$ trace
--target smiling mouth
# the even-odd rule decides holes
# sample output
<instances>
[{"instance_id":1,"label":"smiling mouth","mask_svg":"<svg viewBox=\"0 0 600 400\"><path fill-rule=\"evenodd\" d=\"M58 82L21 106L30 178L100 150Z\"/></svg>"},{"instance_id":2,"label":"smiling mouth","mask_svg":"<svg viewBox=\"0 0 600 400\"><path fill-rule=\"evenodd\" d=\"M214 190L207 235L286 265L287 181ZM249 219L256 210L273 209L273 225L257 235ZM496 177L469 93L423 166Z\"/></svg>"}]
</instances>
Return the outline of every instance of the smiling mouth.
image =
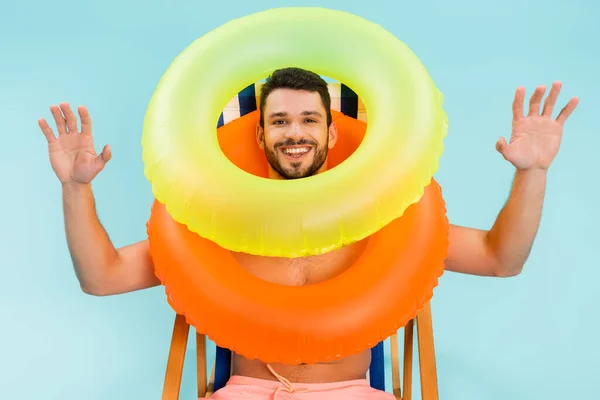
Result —
<instances>
[{"instance_id":1,"label":"smiling mouth","mask_svg":"<svg viewBox=\"0 0 600 400\"><path fill-rule=\"evenodd\" d=\"M310 152L312 148L309 146L298 146L296 147L284 147L280 148L280 151L286 156L293 159L298 159L304 156Z\"/></svg>"}]
</instances>

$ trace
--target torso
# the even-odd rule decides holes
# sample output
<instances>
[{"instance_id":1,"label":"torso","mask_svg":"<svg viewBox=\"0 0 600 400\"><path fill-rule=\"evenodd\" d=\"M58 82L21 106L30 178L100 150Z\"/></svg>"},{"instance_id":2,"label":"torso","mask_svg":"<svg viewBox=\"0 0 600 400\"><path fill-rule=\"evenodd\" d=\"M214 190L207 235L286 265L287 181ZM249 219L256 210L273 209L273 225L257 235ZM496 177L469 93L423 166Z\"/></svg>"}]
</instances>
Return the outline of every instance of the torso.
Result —
<instances>
[{"instance_id":1,"label":"torso","mask_svg":"<svg viewBox=\"0 0 600 400\"><path fill-rule=\"evenodd\" d=\"M272 257L262 257L234 252L234 256L241 266L259 278L278 284L292 286L300 286L327 280L341 273L351 266L364 250L365 240L322 255L292 259ZM307 365L289 365L274 363L270 364L275 371L292 382L312 383L341 381L357 379L364 379L370 364L370 350L330 362ZM276 380L275 376L271 373L264 362L257 360L250 360L234 353L233 360L233 374L263 379Z\"/></svg>"}]
</instances>

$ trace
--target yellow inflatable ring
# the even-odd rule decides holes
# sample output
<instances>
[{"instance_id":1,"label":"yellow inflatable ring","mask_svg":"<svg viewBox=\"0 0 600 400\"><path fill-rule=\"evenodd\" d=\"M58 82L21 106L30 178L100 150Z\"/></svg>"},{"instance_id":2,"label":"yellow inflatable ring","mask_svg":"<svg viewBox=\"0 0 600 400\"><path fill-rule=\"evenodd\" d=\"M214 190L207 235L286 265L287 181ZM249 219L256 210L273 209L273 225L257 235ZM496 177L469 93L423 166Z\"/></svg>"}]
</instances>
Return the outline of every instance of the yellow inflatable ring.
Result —
<instances>
[{"instance_id":1,"label":"yellow inflatable ring","mask_svg":"<svg viewBox=\"0 0 600 400\"><path fill-rule=\"evenodd\" d=\"M447 127L442 97L421 62L407 46L382 27L362 18L345 12L313 7L290 7L263 11L228 22L195 41L177 57L161 79L149 104L144 123L142 143L145 174L151 183L154 196L174 219L192 231L226 249L258 255L292 257L321 254L367 237L402 215L407 208L419 200L437 168ZM293 180L272 180L247 173L230 162L219 147L216 128L219 115L229 100L242 88L267 76L277 68L296 66L342 81L354 90L363 101L369 117L365 138L355 153L335 169L308 178Z\"/></svg>"}]
</instances>

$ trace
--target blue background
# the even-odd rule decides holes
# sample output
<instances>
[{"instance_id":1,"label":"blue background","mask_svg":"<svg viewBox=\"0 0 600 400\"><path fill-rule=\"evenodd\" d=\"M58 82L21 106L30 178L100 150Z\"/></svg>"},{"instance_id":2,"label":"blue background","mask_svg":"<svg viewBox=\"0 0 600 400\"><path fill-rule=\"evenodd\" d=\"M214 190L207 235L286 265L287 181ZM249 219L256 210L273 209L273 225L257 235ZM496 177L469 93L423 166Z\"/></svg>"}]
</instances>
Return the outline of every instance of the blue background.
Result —
<instances>
[{"instance_id":1,"label":"blue background","mask_svg":"<svg viewBox=\"0 0 600 400\"><path fill-rule=\"evenodd\" d=\"M437 178L444 188L451 222L488 229L506 200L514 170L493 148L499 135L510 135L512 97L517 86L526 85L528 97L536 85L564 81L559 107L575 94L581 98L580 105L567 123L561 150L550 171L543 219L533 251L521 276L509 279L484 278L447 273L440 282L432 303L440 396L443 400L597 398L596 376L600 370L600 345L597 339L599 293L598 288L598 181L593 160L600 147L598 120L600 4L591 0L555 1L377 1L229 1L225 2L140 0L89 2L67 0L60 2L7 2L0 11L0 133L3 137L0 161L0 263L2 282L0 300L0 397L4 399L160 399L174 314L166 303L162 287L119 296L98 298L82 294L73 272L64 236L60 186L48 162L46 141L36 125L39 117L51 118L48 107L61 101L87 105L92 115L97 149L110 142L114 158L93 183L100 219L117 247L143 239L152 196L148 182L144 179L140 143L143 114L156 84L174 57L196 38L231 19L271 7L289 5L317 5L349 11L379 23L403 40L418 54L444 95L451 126ZM181 399L195 398L194 345L189 348ZM417 373L415 397L419 398Z\"/></svg>"}]
</instances>

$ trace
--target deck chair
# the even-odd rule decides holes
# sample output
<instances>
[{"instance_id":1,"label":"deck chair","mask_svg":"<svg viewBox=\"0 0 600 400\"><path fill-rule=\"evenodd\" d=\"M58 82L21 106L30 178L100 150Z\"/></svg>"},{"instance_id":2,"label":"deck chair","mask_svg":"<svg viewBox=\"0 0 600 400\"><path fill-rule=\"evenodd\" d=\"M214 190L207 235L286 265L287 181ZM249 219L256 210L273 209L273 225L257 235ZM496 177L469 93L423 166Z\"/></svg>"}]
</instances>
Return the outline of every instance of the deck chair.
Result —
<instances>
[{"instance_id":1,"label":"deck chair","mask_svg":"<svg viewBox=\"0 0 600 400\"><path fill-rule=\"evenodd\" d=\"M437 374L434 347L432 320L430 304L426 303L414 319L410 320L404 328L404 341L402 384L401 380L398 332L389 338L391 361L392 392L397 399L412 400L414 332L416 327L417 335L417 342L422 400L438 400ZM207 339L204 334L196 333L197 393L199 398L209 397L216 391L225 386L231 374L231 351L217 346L214 363L209 379L207 373L207 360L206 353ZM187 348L190 326L183 315L176 314L163 387L162 400L178 400L182 379L185 354ZM218 121L219 127L234 119L256 110L262 83L258 82L245 88L227 104ZM367 116L364 106L356 94L346 85L339 83L328 83L332 102L331 107L351 117L366 121ZM384 342L381 342L371 349L372 357L367 379L372 387L385 391L385 373Z\"/></svg>"}]
</instances>

